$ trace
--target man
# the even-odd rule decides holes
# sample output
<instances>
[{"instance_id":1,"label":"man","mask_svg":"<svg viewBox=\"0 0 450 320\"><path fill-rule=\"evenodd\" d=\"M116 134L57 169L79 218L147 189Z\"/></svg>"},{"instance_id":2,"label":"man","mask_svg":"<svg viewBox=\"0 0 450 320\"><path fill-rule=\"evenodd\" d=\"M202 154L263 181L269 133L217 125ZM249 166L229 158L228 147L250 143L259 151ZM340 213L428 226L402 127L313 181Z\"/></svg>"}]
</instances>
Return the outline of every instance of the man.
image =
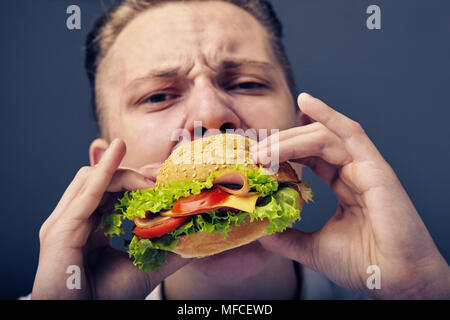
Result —
<instances>
[{"instance_id":1,"label":"man","mask_svg":"<svg viewBox=\"0 0 450 320\"><path fill-rule=\"evenodd\" d=\"M414 207L390 166L386 163L359 124L332 109L321 101L303 93L298 98L298 111L294 106L293 87L286 62L277 42L277 34L250 7L259 5L270 14L270 7L263 1L161 1L129 0L101 20L102 28L92 42L97 44L95 67L88 70L93 81L101 136L92 142L89 151L91 166L80 169L55 209L40 230L41 250L32 298L84 298L117 299L144 298L164 279L164 297L171 299L257 298L292 299L297 296L301 285L292 260L320 273L340 286L371 298L450 298L450 272ZM338 200L337 212L320 231L308 234L292 229L218 255L198 260L184 259L172 254L161 269L148 275L134 267L126 253L115 250L101 233L94 231L101 213L108 210L118 191L152 187L159 166L169 155L176 142L170 139L173 132L181 128L193 134L197 121L201 121L203 132L212 129L280 129L279 161L296 161L308 166L331 187ZM69 290L66 285L67 267L72 265L81 267L81 289ZM367 267L377 265L382 273L381 290L370 290L367 286ZM266 150L252 150L255 160L259 161Z\"/></svg>"}]
</instances>

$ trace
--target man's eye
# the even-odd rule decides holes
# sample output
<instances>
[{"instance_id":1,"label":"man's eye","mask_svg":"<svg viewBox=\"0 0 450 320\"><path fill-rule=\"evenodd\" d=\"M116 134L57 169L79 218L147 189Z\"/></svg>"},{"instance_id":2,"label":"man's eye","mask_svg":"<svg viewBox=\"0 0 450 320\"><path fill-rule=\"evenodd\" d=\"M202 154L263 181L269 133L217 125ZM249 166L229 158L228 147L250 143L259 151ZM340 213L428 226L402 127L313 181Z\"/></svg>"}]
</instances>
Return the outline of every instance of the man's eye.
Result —
<instances>
[{"instance_id":1,"label":"man's eye","mask_svg":"<svg viewBox=\"0 0 450 320\"><path fill-rule=\"evenodd\" d=\"M230 90L241 89L246 90L257 89L264 88L265 86L265 85L255 82L244 82L232 86L227 89Z\"/></svg>"},{"instance_id":2,"label":"man's eye","mask_svg":"<svg viewBox=\"0 0 450 320\"><path fill-rule=\"evenodd\" d=\"M163 93L159 93L150 96L143 101L144 103L148 102L149 103L159 103L167 101L173 99L177 98L177 96L172 94Z\"/></svg>"}]
</instances>

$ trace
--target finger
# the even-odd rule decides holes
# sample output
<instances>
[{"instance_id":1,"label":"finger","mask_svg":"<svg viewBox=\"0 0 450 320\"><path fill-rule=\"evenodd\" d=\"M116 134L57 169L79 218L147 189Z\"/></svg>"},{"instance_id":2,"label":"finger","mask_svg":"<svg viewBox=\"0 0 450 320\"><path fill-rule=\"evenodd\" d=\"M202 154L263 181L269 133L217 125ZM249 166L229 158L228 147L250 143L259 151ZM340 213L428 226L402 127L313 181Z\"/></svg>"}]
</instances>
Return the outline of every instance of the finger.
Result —
<instances>
[{"instance_id":1,"label":"finger","mask_svg":"<svg viewBox=\"0 0 450 320\"><path fill-rule=\"evenodd\" d=\"M296 162L307 166L323 181L329 185L332 185L336 179L338 175L338 171L337 167L328 163L322 159L318 157L310 157L306 158L293 160Z\"/></svg>"},{"instance_id":2,"label":"finger","mask_svg":"<svg viewBox=\"0 0 450 320\"><path fill-rule=\"evenodd\" d=\"M142 174L131 169L124 169L120 168L115 172L107 189L108 192L118 192L128 190L146 189L150 188L154 185L154 181Z\"/></svg>"},{"instance_id":3,"label":"finger","mask_svg":"<svg viewBox=\"0 0 450 320\"><path fill-rule=\"evenodd\" d=\"M286 258L297 261L302 264L311 269L316 270L314 258L314 234L306 233L289 227L286 231L263 237L258 240L266 250L273 252Z\"/></svg>"},{"instance_id":4,"label":"finger","mask_svg":"<svg viewBox=\"0 0 450 320\"><path fill-rule=\"evenodd\" d=\"M130 168L125 168L121 167L115 172L107 189L108 193L105 193L100 202L97 211L101 214L111 211L113 209L119 198L123 197L124 191L138 190L147 189L153 187L155 184L155 179L153 175L147 173L147 175L136 171Z\"/></svg>"},{"instance_id":5,"label":"finger","mask_svg":"<svg viewBox=\"0 0 450 320\"><path fill-rule=\"evenodd\" d=\"M51 214L45 222L45 228L43 224L43 229L52 225L61 215L65 210L67 206L73 199L77 195L79 191L85 183L87 179L91 169L91 167L85 166L80 169L75 176L65 191L57 205Z\"/></svg>"},{"instance_id":6,"label":"finger","mask_svg":"<svg viewBox=\"0 0 450 320\"><path fill-rule=\"evenodd\" d=\"M302 112L304 113L313 119L321 123L343 140L346 144L350 153L355 160L365 160L379 155L377 150L365 133L360 124L333 109L320 100L313 97L306 93L301 93L298 98L298 104Z\"/></svg>"},{"instance_id":7,"label":"finger","mask_svg":"<svg viewBox=\"0 0 450 320\"><path fill-rule=\"evenodd\" d=\"M355 189L346 184L342 179L338 179L338 168L328 163L321 159L316 157L301 159L295 161L307 166L320 178L331 187L331 188L341 204L341 205L349 207L350 206L363 206L363 204L359 194L354 192Z\"/></svg>"},{"instance_id":8,"label":"finger","mask_svg":"<svg viewBox=\"0 0 450 320\"><path fill-rule=\"evenodd\" d=\"M115 139L110 145L103 155L99 162L95 167L87 182L87 186L86 191L95 194L97 193L103 195L104 192L109 185L121 162L124 156L126 151L126 147L123 141L119 139Z\"/></svg>"},{"instance_id":9,"label":"finger","mask_svg":"<svg viewBox=\"0 0 450 320\"><path fill-rule=\"evenodd\" d=\"M296 127L285 130L280 131L275 134L276 138L273 138L274 135L270 135L257 143L249 147L249 152L255 153L259 150L263 150L271 148L272 143L276 143L277 141L284 140L303 134L314 132L320 129L323 125L317 122L315 123L299 127Z\"/></svg>"},{"instance_id":10,"label":"finger","mask_svg":"<svg viewBox=\"0 0 450 320\"><path fill-rule=\"evenodd\" d=\"M319 157L331 164L335 165L342 166L352 161L352 159L341 139L340 139L324 127L324 130L316 130L316 131L292 137L285 140L281 140L277 143L271 145L271 148L259 150L258 153L253 155L253 160L259 163L268 163L267 159L272 159L272 153L278 153L278 161L281 163L286 161L311 157Z\"/></svg>"},{"instance_id":11,"label":"finger","mask_svg":"<svg viewBox=\"0 0 450 320\"><path fill-rule=\"evenodd\" d=\"M149 164L138 169L137 171L145 176L154 180L156 180L156 178L159 173L162 163L160 162L156 163Z\"/></svg>"},{"instance_id":12,"label":"finger","mask_svg":"<svg viewBox=\"0 0 450 320\"><path fill-rule=\"evenodd\" d=\"M66 202L70 202L78 193L79 191L86 181L90 173L92 168L88 166L83 166L85 167L80 168L67 188L61 198L60 203L63 204Z\"/></svg>"},{"instance_id":13,"label":"finger","mask_svg":"<svg viewBox=\"0 0 450 320\"><path fill-rule=\"evenodd\" d=\"M301 93L298 97L298 105L303 112L313 119L323 124L341 138L346 139L350 138L356 134L359 134L357 123L344 115L336 111L318 99L317 99L306 93Z\"/></svg>"},{"instance_id":14,"label":"finger","mask_svg":"<svg viewBox=\"0 0 450 320\"><path fill-rule=\"evenodd\" d=\"M94 167L85 184L76 198L71 204L71 216L76 219L84 219L90 216L98 206L118 167L126 152L126 147L124 142L119 139L115 139L111 143L107 150L104 153L98 164Z\"/></svg>"}]
</instances>

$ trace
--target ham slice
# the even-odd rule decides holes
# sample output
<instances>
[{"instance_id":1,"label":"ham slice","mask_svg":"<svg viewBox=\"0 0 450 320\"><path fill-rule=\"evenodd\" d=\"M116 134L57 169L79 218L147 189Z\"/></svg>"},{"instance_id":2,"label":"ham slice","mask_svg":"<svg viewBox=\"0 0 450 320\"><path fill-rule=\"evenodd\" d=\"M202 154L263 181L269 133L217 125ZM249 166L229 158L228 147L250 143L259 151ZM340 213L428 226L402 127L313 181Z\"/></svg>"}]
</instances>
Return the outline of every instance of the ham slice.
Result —
<instances>
[{"instance_id":1,"label":"ham slice","mask_svg":"<svg viewBox=\"0 0 450 320\"><path fill-rule=\"evenodd\" d=\"M158 216L149 218L135 218L134 221L137 227L146 228L158 225L164 223L171 220L171 217L169 216L163 216L162 215Z\"/></svg>"},{"instance_id":2,"label":"ham slice","mask_svg":"<svg viewBox=\"0 0 450 320\"><path fill-rule=\"evenodd\" d=\"M250 189L247 178L246 178L245 174L240 171L232 170L226 170L215 177L213 184L217 187L230 194L235 195L243 196L248 194Z\"/></svg>"}]
</instances>

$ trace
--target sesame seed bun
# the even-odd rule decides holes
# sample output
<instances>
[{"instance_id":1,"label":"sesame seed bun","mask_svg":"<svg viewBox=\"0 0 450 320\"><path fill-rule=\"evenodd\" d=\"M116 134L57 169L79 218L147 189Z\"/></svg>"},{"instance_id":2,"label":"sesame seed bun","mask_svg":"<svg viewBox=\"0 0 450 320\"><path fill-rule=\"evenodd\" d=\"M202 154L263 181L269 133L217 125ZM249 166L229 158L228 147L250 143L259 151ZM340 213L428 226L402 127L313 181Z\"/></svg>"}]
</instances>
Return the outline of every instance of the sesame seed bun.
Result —
<instances>
[{"instance_id":1,"label":"sesame seed bun","mask_svg":"<svg viewBox=\"0 0 450 320\"><path fill-rule=\"evenodd\" d=\"M164 185L177 181L195 180L204 181L214 172L223 170L230 166L241 165L246 168L256 169L260 168L250 158L249 147L258 142L236 134L219 134L196 140L182 145L175 150L163 164L156 180L157 184ZM266 228L268 224L267 220L256 220L250 223L249 218L238 226L233 226L225 240L223 234L215 232L200 232L190 235L180 237L178 244L172 251L186 258L205 257L247 244L267 234ZM295 171L288 163L281 163L276 174L267 169L263 169L270 175L280 182L298 182L299 180ZM303 206L302 197L299 205Z\"/></svg>"},{"instance_id":2,"label":"sesame seed bun","mask_svg":"<svg viewBox=\"0 0 450 320\"><path fill-rule=\"evenodd\" d=\"M250 146L254 145L258 142L237 134L219 134L196 140L182 145L176 149L162 165L158 176L156 180L157 184L165 185L177 181L195 180L202 181L206 180L212 172L223 170L230 166L241 165L244 167L258 170L259 166L250 159L249 150ZM270 175L280 182L298 182L299 180L295 171L288 162L279 164L278 172L274 173L269 169L263 169Z\"/></svg>"}]
</instances>

